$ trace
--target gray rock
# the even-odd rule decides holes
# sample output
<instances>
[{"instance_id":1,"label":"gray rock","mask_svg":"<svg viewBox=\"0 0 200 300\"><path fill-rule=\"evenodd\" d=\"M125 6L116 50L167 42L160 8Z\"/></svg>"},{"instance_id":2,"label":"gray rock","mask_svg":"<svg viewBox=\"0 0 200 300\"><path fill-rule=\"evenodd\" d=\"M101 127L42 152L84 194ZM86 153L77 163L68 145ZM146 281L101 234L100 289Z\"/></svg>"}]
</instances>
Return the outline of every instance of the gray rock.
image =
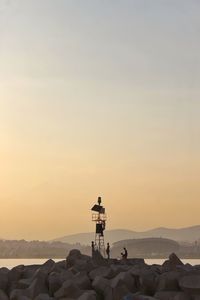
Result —
<instances>
[{"instance_id":1,"label":"gray rock","mask_svg":"<svg viewBox=\"0 0 200 300\"><path fill-rule=\"evenodd\" d=\"M22 265L18 265L20 266L15 267L9 271L8 276L8 288L9 292L10 292L15 289L18 289L19 288L18 283L19 280L22 279L23 272L24 270L24 266Z\"/></svg>"},{"instance_id":2,"label":"gray rock","mask_svg":"<svg viewBox=\"0 0 200 300\"><path fill-rule=\"evenodd\" d=\"M33 299L34 298L38 295L42 293L44 293L48 292L48 290L45 284L38 279L35 279L27 290L28 294L29 297Z\"/></svg>"},{"instance_id":3,"label":"gray rock","mask_svg":"<svg viewBox=\"0 0 200 300\"><path fill-rule=\"evenodd\" d=\"M95 291L87 291L83 293L78 299L79 300L96 300L97 298L97 293L96 295Z\"/></svg>"},{"instance_id":4,"label":"gray rock","mask_svg":"<svg viewBox=\"0 0 200 300\"><path fill-rule=\"evenodd\" d=\"M156 298L150 296L142 295L128 295L124 297L123 300L156 300Z\"/></svg>"},{"instance_id":5,"label":"gray rock","mask_svg":"<svg viewBox=\"0 0 200 300\"><path fill-rule=\"evenodd\" d=\"M104 294L107 289L111 289L110 285L110 281L107 279L100 276L97 276L92 283L92 286L95 290L96 291L102 295L104 295Z\"/></svg>"},{"instance_id":6,"label":"gray rock","mask_svg":"<svg viewBox=\"0 0 200 300\"><path fill-rule=\"evenodd\" d=\"M0 299L3 300L9 300L9 299L7 295L4 291L0 289Z\"/></svg>"},{"instance_id":7,"label":"gray rock","mask_svg":"<svg viewBox=\"0 0 200 300\"><path fill-rule=\"evenodd\" d=\"M31 278L20 279L18 282L17 287L20 289L24 289L28 288L31 284L33 280L32 276Z\"/></svg>"},{"instance_id":8,"label":"gray rock","mask_svg":"<svg viewBox=\"0 0 200 300\"><path fill-rule=\"evenodd\" d=\"M60 261L56 263L54 263L53 268L52 266L51 272L54 272L59 273L66 270L66 260L61 260L63 261Z\"/></svg>"},{"instance_id":9,"label":"gray rock","mask_svg":"<svg viewBox=\"0 0 200 300\"><path fill-rule=\"evenodd\" d=\"M137 276L135 277L141 276L141 275L146 273L146 272L150 273L149 272L156 274L155 270L153 269L150 268L152 267L145 265L143 266L137 265L133 266L131 266L130 270L129 268L129 272L133 275L131 276Z\"/></svg>"},{"instance_id":10,"label":"gray rock","mask_svg":"<svg viewBox=\"0 0 200 300\"><path fill-rule=\"evenodd\" d=\"M113 293L112 289L110 285L110 280L107 279L99 276L97 276L92 283L92 286L97 293L98 294L103 297L104 297L105 300L112 300L113 298Z\"/></svg>"},{"instance_id":11,"label":"gray rock","mask_svg":"<svg viewBox=\"0 0 200 300\"><path fill-rule=\"evenodd\" d=\"M68 297L75 298L75 299L79 297L82 294L81 291L75 283L71 279L66 281L65 281L62 286L59 290L55 292L54 297L59 299L62 298Z\"/></svg>"},{"instance_id":12,"label":"gray rock","mask_svg":"<svg viewBox=\"0 0 200 300\"><path fill-rule=\"evenodd\" d=\"M164 273L163 274L159 276L159 280L158 284L157 291L175 291L179 290L179 285L178 281L181 275L181 273L176 271L172 271Z\"/></svg>"},{"instance_id":13,"label":"gray rock","mask_svg":"<svg viewBox=\"0 0 200 300\"><path fill-rule=\"evenodd\" d=\"M116 277L111 280L111 287L114 289L122 284L130 291L128 292L136 292L137 290L136 286L135 285L135 281L134 279L129 272L123 272L119 273Z\"/></svg>"},{"instance_id":14,"label":"gray rock","mask_svg":"<svg viewBox=\"0 0 200 300\"><path fill-rule=\"evenodd\" d=\"M50 273L48 278L49 292L51 296L53 296L55 292L61 288L62 284L61 277L60 279L60 274L56 273L57 272L54 272Z\"/></svg>"},{"instance_id":15,"label":"gray rock","mask_svg":"<svg viewBox=\"0 0 200 300\"><path fill-rule=\"evenodd\" d=\"M52 300L55 299L51 297L47 294L40 294L35 298L33 299L36 300Z\"/></svg>"},{"instance_id":16,"label":"gray rock","mask_svg":"<svg viewBox=\"0 0 200 300\"><path fill-rule=\"evenodd\" d=\"M188 275L181 278L180 277L179 283L181 290L187 293L194 295L200 295L200 275Z\"/></svg>"},{"instance_id":17,"label":"gray rock","mask_svg":"<svg viewBox=\"0 0 200 300\"><path fill-rule=\"evenodd\" d=\"M47 271L49 274L51 272L55 264L55 262L51 259L47 260L41 267L41 269Z\"/></svg>"},{"instance_id":18,"label":"gray rock","mask_svg":"<svg viewBox=\"0 0 200 300\"><path fill-rule=\"evenodd\" d=\"M150 270L154 272L159 275L162 274L162 266L154 264L150 266Z\"/></svg>"},{"instance_id":19,"label":"gray rock","mask_svg":"<svg viewBox=\"0 0 200 300\"><path fill-rule=\"evenodd\" d=\"M112 269L106 266L101 266L97 268L96 268L89 273L89 277L93 280L95 279L95 277L99 276L107 278L111 278L113 274L114 277L114 272L111 270Z\"/></svg>"},{"instance_id":20,"label":"gray rock","mask_svg":"<svg viewBox=\"0 0 200 300\"><path fill-rule=\"evenodd\" d=\"M27 279L33 277L34 274L37 270L38 269L42 266L39 265L27 265L29 266L24 266L23 272L22 275L23 279Z\"/></svg>"},{"instance_id":21,"label":"gray rock","mask_svg":"<svg viewBox=\"0 0 200 300\"><path fill-rule=\"evenodd\" d=\"M73 282L82 290L90 290L91 288L91 282L88 276L84 273L82 274L81 272L77 274L73 277Z\"/></svg>"},{"instance_id":22,"label":"gray rock","mask_svg":"<svg viewBox=\"0 0 200 300\"><path fill-rule=\"evenodd\" d=\"M23 296L24 297L30 298L28 296L28 294L26 290L19 289L15 289L11 291L10 295L9 299L10 297L10 300L21 300Z\"/></svg>"},{"instance_id":23,"label":"gray rock","mask_svg":"<svg viewBox=\"0 0 200 300\"><path fill-rule=\"evenodd\" d=\"M140 291L144 294L151 296L156 292L158 283L158 275L154 272L150 270L145 270L140 274L139 279L140 287Z\"/></svg>"},{"instance_id":24,"label":"gray rock","mask_svg":"<svg viewBox=\"0 0 200 300\"><path fill-rule=\"evenodd\" d=\"M91 257L81 254L82 253L78 250L76 249L72 249L74 250L71 250L67 258L66 259L66 266L69 268L75 266L73 265L77 265L77 261L78 262L82 261L87 262L91 261Z\"/></svg>"},{"instance_id":25,"label":"gray rock","mask_svg":"<svg viewBox=\"0 0 200 300\"><path fill-rule=\"evenodd\" d=\"M130 293L130 292L126 285L121 281L120 281L116 287L112 290L113 296L112 294L112 299L119 300L123 299L123 297Z\"/></svg>"},{"instance_id":26,"label":"gray rock","mask_svg":"<svg viewBox=\"0 0 200 300\"><path fill-rule=\"evenodd\" d=\"M170 264L171 264L176 266L181 265L182 267L183 263L178 257L175 253L171 253L173 254L170 254L169 259Z\"/></svg>"},{"instance_id":27,"label":"gray rock","mask_svg":"<svg viewBox=\"0 0 200 300\"><path fill-rule=\"evenodd\" d=\"M133 258L131 259L127 259L126 262L130 265L141 265L141 266L145 265L145 262L143 258Z\"/></svg>"},{"instance_id":28,"label":"gray rock","mask_svg":"<svg viewBox=\"0 0 200 300\"><path fill-rule=\"evenodd\" d=\"M93 261L91 257L84 255L78 250L72 250L66 260L56 263L52 260L49 260L40 266L19 266L10 270L4 268L0 269L0 300L68 300L72 299L85 300L93 300L97 299L112 300L174 300L200 300L200 266L184 265L175 254L170 255L169 260L162 266L156 265L148 266L141 260L139 261L128 259L123 263L116 260L106 260L100 265ZM9 297L5 294L8 293Z\"/></svg>"},{"instance_id":29,"label":"gray rock","mask_svg":"<svg viewBox=\"0 0 200 300\"><path fill-rule=\"evenodd\" d=\"M155 292L157 293L153 296L157 299L162 300L175 300L175 297L179 296L181 294L182 296L182 293L175 291L161 291L159 292Z\"/></svg>"},{"instance_id":30,"label":"gray rock","mask_svg":"<svg viewBox=\"0 0 200 300\"><path fill-rule=\"evenodd\" d=\"M182 292L178 293L174 298L174 300L191 300L191 297L188 295ZM198 299L200 300L200 298ZM194 298L193 300L195 300Z\"/></svg>"},{"instance_id":31,"label":"gray rock","mask_svg":"<svg viewBox=\"0 0 200 300\"><path fill-rule=\"evenodd\" d=\"M162 266L164 271L175 270L176 268L185 265L182 262L175 253L173 253L169 256L169 260L166 260L163 264Z\"/></svg>"},{"instance_id":32,"label":"gray rock","mask_svg":"<svg viewBox=\"0 0 200 300\"><path fill-rule=\"evenodd\" d=\"M50 273L48 277L48 282L49 292L51 296L59 289L60 289L62 285L66 280L71 279L75 276L74 275L70 270L62 270L61 272L57 273L55 271Z\"/></svg>"},{"instance_id":33,"label":"gray rock","mask_svg":"<svg viewBox=\"0 0 200 300\"><path fill-rule=\"evenodd\" d=\"M125 272L131 270L132 267L133 269L133 266L122 265L116 264L117 265L113 264L111 266L110 264L110 269L111 271L109 275L110 276L106 276L109 278L113 278L117 276L120 272Z\"/></svg>"},{"instance_id":34,"label":"gray rock","mask_svg":"<svg viewBox=\"0 0 200 300\"><path fill-rule=\"evenodd\" d=\"M8 283L8 276L9 270L6 268L1 268L0 271L0 289L5 291L7 289Z\"/></svg>"}]
</instances>

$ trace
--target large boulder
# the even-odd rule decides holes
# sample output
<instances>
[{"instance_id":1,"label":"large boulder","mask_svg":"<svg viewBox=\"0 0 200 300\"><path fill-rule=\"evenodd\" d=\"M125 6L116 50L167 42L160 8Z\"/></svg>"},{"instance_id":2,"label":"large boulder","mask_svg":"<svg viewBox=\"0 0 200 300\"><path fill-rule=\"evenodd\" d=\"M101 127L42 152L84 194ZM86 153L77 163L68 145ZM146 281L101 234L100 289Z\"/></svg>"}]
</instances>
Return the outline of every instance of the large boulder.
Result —
<instances>
[{"instance_id":1,"label":"large boulder","mask_svg":"<svg viewBox=\"0 0 200 300\"><path fill-rule=\"evenodd\" d=\"M33 299L37 296L42 293L48 293L48 291L47 287L45 283L46 282L39 279L41 278L36 278L36 280L35 278L31 284L27 290L26 288L27 295L32 299Z\"/></svg>"},{"instance_id":2,"label":"large boulder","mask_svg":"<svg viewBox=\"0 0 200 300\"><path fill-rule=\"evenodd\" d=\"M90 290L91 288L91 282L89 278L85 272L81 273L83 272L81 272L77 274L73 277L73 282L82 290Z\"/></svg>"},{"instance_id":3,"label":"large boulder","mask_svg":"<svg viewBox=\"0 0 200 300\"><path fill-rule=\"evenodd\" d=\"M171 272L166 272L160 275L158 280L158 284L157 291L175 291L180 289L179 287L179 283L178 281L181 275L181 273L176 271L169 271Z\"/></svg>"},{"instance_id":4,"label":"large boulder","mask_svg":"<svg viewBox=\"0 0 200 300\"><path fill-rule=\"evenodd\" d=\"M173 300L191 300L191 297L189 295L182 292L181 292L177 293L177 294L174 298ZM199 300L194 298L193 298L193 300ZM200 298L198 299L200 300Z\"/></svg>"},{"instance_id":5,"label":"large boulder","mask_svg":"<svg viewBox=\"0 0 200 300\"><path fill-rule=\"evenodd\" d=\"M175 253L171 253L173 254L170 254L169 259L170 264L176 266L181 265L182 267L183 263L178 257Z\"/></svg>"},{"instance_id":6,"label":"large boulder","mask_svg":"<svg viewBox=\"0 0 200 300\"><path fill-rule=\"evenodd\" d=\"M110 280L107 279L103 277L99 276L97 276L92 283L92 286L95 291L105 299L112 300L112 289L110 285Z\"/></svg>"},{"instance_id":7,"label":"large boulder","mask_svg":"<svg viewBox=\"0 0 200 300\"><path fill-rule=\"evenodd\" d=\"M103 295L105 290L109 287L110 287L110 280L107 279L103 277L99 276L97 276L92 283L92 288L93 286L94 290Z\"/></svg>"},{"instance_id":8,"label":"large boulder","mask_svg":"<svg viewBox=\"0 0 200 300\"><path fill-rule=\"evenodd\" d=\"M48 291L47 282L48 270L50 269L41 267L42 268L37 269L34 274L32 278L30 279L31 281L30 285L24 290L27 296L33 299L38 295L42 293L47 293Z\"/></svg>"},{"instance_id":9,"label":"large boulder","mask_svg":"<svg viewBox=\"0 0 200 300\"><path fill-rule=\"evenodd\" d=\"M152 273L157 274L157 273L153 268L149 268L151 267L146 265L143 266L139 265L134 265L136 266L132 266L128 269L129 271L132 275L132 276L137 277L142 276L142 275L150 272L150 273L154 272Z\"/></svg>"},{"instance_id":10,"label":"large boulder","mask_svg":"<svg viewBox=\"0 0 200 300\"><path fill-rule=\"evenodd\" d=\"M4 291L0 289L0 299L3 300L9 300L9 299L7 295Z\"/></svg>"},{"instance_id":11,"label":"large boulder","mask_svg":"<svg viewBox=\"0 0 200 300\"><path fill-rule=\"evenodd\" d=\"M92 260L89 256L81 254L81 253L79 250L75 249L72 250L71 250L67 258L66 259L66 267L69 268L73 267L78 271L90 271L94 268L94 264Z\"/></svg>"},{"instance_id":12,"label":"large boulder","mask_svg":"<svg viewBox=\"0 0 200 300\"><path fill-rule=\"evenodd\" d=\"M128 295L124 297L123 296L123 300L156 300L156 298L149 296L137 294L133 295L130 294Z\"/></svg>"},{"instance_id":13,"label":"large boulder","mask_svg":"<svg viewBox=\"0 0 200 300\"><path fill-rule=\"evenodd\" d=\"M97 293L96 295L95 291L94 291L90 290L92 291L87 291L83 292L83 294L77 299L80 300L96 300L97 298Z\"/></svg>"},{"instance_id":14,"label":"large boulder","mask_svg":"<svg viewBox=\"0 0 200 300\"><path fill-rule=\"evenodd\" d=\"M109 278L113 278L119 274L119 273L124 272L131 270L132 266L125 265L115 264L111 264L109 268L110 270L109 275L108 273L106 277Z\"/></svg>"},{"instance_id":15,"label":"large boulder","mask_svg":"<svg viewBox=\"0 0 200 300\"><path fill-rule=\"evenodd\" d=\"M99 276L107 278L111 278L113 274L114 277L114 273L110 267L106 266L101 266L99 267L98 267L94 269L89 273L89 277L93 280L95 279L95 277Z\"/></svg>"},{"instance_id":16,"label":"large boulder","mask_svg":"<svg viewBox=\"0 0 200 300\"><path fill-rule=\"evenodd\" d=\"M55 299L51 297L47 294L39 294L38 296L33 299L36 300L52 300Z\"/></svg>"},{"instance_id":17,"label":"large boulder","mask_svg":"<svg viewBox=\"0 0 200 300\"><path fill-rule=\"evenodd\" d=\"M48 289L47 287L46 280L47 276L46 271L39 269L35 272L35 273L33 277L31 279L31 283L28 288L24 289L13 289L10 293L10 300L21 300L21 297L24 296L28 297L31 299L33 299L42 293L48 293ZM19 285L19 281L17 284Z\"/></svg>"},{"instance_id":18,"label":"large boulder","mask_svg":"<svg viewBox=\"0 0 200 300\"><path fill-rule=\"evenodd\" d=\"M1 268L0 271L0 289L5 291L7 289L8 283L8 276L9 270L6 268Z\"/></svg>"},{"instance_id":19,"label":"large boulder","mask_svg":"<svg viewBox=\"0 0 200 300\"><path fill-rule=\"evenodd\" d=\"M48 277L48 282L49 292L52 297L56 291L61 288L62 285L66 280L71 279L75 276L74 275L71 270L62 270L61 272L57 273L55 271L50 273Z\"/></svg>"},{"instance_id":20,"label":"large boulder","mask_svg":"<svg viewBox=\"0 0 200 300\"><path fill-rule=\"evenodd\" d=\"M55 292L54 297L59 299L62 298L75 298L75 299L79 297L82 293L78 286L70 279L65 281L62 286L59 290Z\"/></svg>"},{"instance_id":21,"label":"large boulder","mask_svg":"<svg viewBox=\"0 0 200 300\"><path fill-rule=\"evenodd\" d=\"M39 265L29 265L24 267L22 275L23 279L27 279L33 277L35 272L42 266Z\"/></svg>"},{"instance_id":22,"label":"large boulder","mask_svg":"<svg viewBox=\"0 0 200 300\"><path fill-rule=\"evenodd\" d=\"M190 294L195 295L200 295L200 275L186 275L188 276L183 276L179 281L179 285L182 291L183 291Z\"/></svg>"},{"instance_id":23,"label":"large boulder","mask_svg":"<svg viewBox=\"0 0 200 300\"><path fill-rule=\"evenodd\" d=\"M158 279L158 275L154 272L150 270L146 270L146 268L144 271L140 273L139 278L139 283L140 287L139 287L142 294L146 295L153 296L157 289Z\"/></svg>"},{"instance_id":24,"label":"large boulder","mask_svg":"<svg viewBox=\"0 0 200 300\"><path fill-rule=\"evenodd\" d=\"M163 267L163 271L166 271L178 269L176 268L185 265L182 262L175 253L171 253L173 254L170 254L169 259L164 262L162 266Z\"/></svg>"},{"instance_id":25,"label":"large boulder","mask_svg":"<svg viewBox=\"0 0 200 300\"><path fill-rule=\"evenodd\" d=\"M31 278L20 279L18 282L17 287L19 289L25 289L29 287L33 281L34 280L32 276Z\"/></svg>"},{"instance_id":26,"label":"large boulder","mask_svg":"<svg viewBox=\"0 0 200 300\"><path fill-rule=\"evenodd\" d=\"M162 266L155 264L154 264L150 266L150 270L154 272L159 275L162 274Z\"/></svg>"},{"instance_id":27,"label":"large boulder","mask_svg":"<svg viewBox=\"0 0 200 300\"><path fill-rule=\"evenodd\" d=\"M35 272L32 278L33 280L36 279L40 279L42 281L46 281L48 277L49 271L48 273L48 269L41 267L42 268L38 268Z\"/></svg>"},{"instance_id":28,"label":"large boulder","mask_svg":"<svg viewBox=\"0 0 200 300\"><path fill-rule=\"evenodd\" d=\"M162 300L174 300L178 298L176 297L183 297L183 294L183 293L175 291L161 291L159 292L155 292L157 293L153 296L157 299ZM185 300L184 297L183 299L181 298L178 299ZM186 298L186 300L190 300L188 299Z\"/></svg>"},{"instance_id":29,"label":"large boulder","mask_svg":"<svg viewBox=\"0 0 200 300\"><path fill-rule=\"evenodd\" d=\"M86 255L84 255L79 251L81 250L75 249L74 249L70 251L69 254L66 259L66 266L69 268L75 265L78 260L88 261L92 260L90 259L92 258Z\"/></svg>"},{"instance_id":30,"label":"large boulder","mask_svg":"<svg viewBox=\"0 0 200 300\"><path fill-rule=\"evenodd\" d=\"M59 273L65 270L66 270L66 260L61 260L61 261L54 263L54 265L52 267L51 272L55 272Z\"/></svg>"},{"instance_id":31,"label":"large boulder","mask_svg":"<svg viewBox=\"0 0 200 300\"><path fill-rule=\"evenodd\" d=\"M28 289L35 280L36 280L45 286L46 286L46 284L48 273L48 267L44 268L46 267L40 266L42 267L37 268L34 273L33 273L31 277L27 278L20 279L17 284L17 289Z\"/></svg>"},{"instance_id":32,"label":"large boulder","mask_svg":"<svg viewBox=\"0 0 200 300\"><path fill-rule=\"evenodd\" d=\"M130 291L125 284L121 281L119 281L117 285L118 286L114 286L116 287L112 289L112 297L111 299L119 300L124 299L122 298L130 293Z\"/></svg>"},{"instance_id":33,"label":"large boulder","mask_svg":"<svg viewBox=\"0 0 200 300\"><path fill-rule=\"evenodd\" d=\"M118 286L122 285L126 286L126 287L129 291L130 292L136 292L137 290L136 286L135 285L135 281L133 276L128 272L120 272L116 277L111 280L111 286L114 291Z\"/></svg>"},{"instance_id":34,"label":"large boulder","mask_svg":"<svg viewBox=\"0 0 200 300\"><path fill-rule=\"evenodd\" d=\"M8 291L10 292L15 289L18 289L19 288L18 283L19 280L22 279L24 269L24 265L20 265L16 267L15 267L9 271L8 276Z\"/></svg>"},{"instance_id":35,"label":"large boulder","mask_svg":"<svg viewBox=\"0 0 200 300\"><path fill-rule=\"evenodd\" d=\"M105 265L107 264L107 260L104 259L102 255L99 251L100 250L94 250L92 257L92 260L95 265Z\"/></svg>"},{"instance_id":36,"label":"large boulder","mask_svg":"<svg viewBox=\"0 0 200 300\"><path fill-rule=\"evenodd\" d=\"M30 297L28 295L27 290L17 289L15 289L11 291L9 297L10 300L21 300L22 298L26 298L30 299Z\"/></svg>"},{"instance_id":37,"label":"large boulder","mask_svg":"<svg viewBox=\"0 0 200 300\"><path fill-rule=\"evenodd\" d=\"M53 296L55 292L61 288L62 284L61 277L59 273L53 272L49 274L48 280L49 292L51 296Z\"/></svg>"},{"instance_id":38,"label":"large boulder","mask_svg":"<svg viewBox=\"0 0 200 300\"><path fill-rule=\"evenodd\" d=\"M47 271L45 272L50 273L53 269L55 265L55 262L51 259L47 260L41 267L41 269Z\"/></svg>"}]
</instances>

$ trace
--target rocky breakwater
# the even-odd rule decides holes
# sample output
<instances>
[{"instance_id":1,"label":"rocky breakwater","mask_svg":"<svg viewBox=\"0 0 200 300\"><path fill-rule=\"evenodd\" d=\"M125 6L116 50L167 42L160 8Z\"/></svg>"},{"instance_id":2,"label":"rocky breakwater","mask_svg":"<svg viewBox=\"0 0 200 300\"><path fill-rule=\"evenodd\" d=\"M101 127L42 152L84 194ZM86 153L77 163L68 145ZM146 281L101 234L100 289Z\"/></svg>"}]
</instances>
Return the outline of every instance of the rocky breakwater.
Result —
<instances>
[{"instance_id":1,"label":"rocky breakwater","mask_svg":"<svg viewBox=\"0 0 200 300\"><path fill-rule=\"evenodd\" d=\"M94 260L91 257L84 255L78 250L72 250L69 254L66 260L56 263L52 260L48 260L45 264L41 265L26 266L22 265L16 267L11 270L4 268L0 268L0 300L71 300L75 299L80 300L151 300L155 299L166 300L200 300L200 266L184 265L175 254L171 254L168 260L162 265L146 265L143 259L129 259L120 261L112 259L108 261L103 259L97 255Z\"/></svg>"}]
</instances>

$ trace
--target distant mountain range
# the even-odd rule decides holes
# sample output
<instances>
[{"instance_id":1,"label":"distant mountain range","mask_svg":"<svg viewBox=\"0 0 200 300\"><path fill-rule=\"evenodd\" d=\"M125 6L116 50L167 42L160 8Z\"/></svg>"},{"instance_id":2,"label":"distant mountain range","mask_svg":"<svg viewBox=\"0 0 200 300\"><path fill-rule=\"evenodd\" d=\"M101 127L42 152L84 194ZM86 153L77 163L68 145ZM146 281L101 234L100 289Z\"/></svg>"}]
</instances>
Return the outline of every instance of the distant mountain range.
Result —
<instances>
[{"instance_id":1,"label":"distant mountain range","mask_svg":"<svg viewBox=\"0 0 200 300\"><path fill-rule=\"evenodd\" d=\"M192 242L200 240L200 225L189 227L179 229L167 228L162 227L142 232L138 232L130 230L121 229L109 230L105 232L105 241L113 244L113 243L121 240L132 239L146 238L159 237L171 239L180 242ZM83 245L90 245L92 240L94 240L94 233L82 233L71 235L66 236L54 239L53 241L59 241L67 243L74 244L79 243Z\"/></svg>"}]
</instances>

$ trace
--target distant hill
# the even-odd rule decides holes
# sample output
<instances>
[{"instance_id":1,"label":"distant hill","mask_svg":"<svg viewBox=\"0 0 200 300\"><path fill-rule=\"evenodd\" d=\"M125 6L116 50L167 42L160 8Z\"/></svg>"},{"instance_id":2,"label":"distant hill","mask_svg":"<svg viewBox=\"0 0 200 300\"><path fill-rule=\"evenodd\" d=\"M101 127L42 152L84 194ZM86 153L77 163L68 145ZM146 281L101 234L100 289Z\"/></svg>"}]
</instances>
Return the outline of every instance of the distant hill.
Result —
<instances>
[{"instance_id":1,"label":"distant hill","mask_svg":"<svg viewBox=\"0 0 200 300\"><path fill-rule=\"evenodd\" d=\"M83 245L90 245L92 240L94 240L94 233L90 233L83 233L71 235L66 236L55 239L52 241L59 241L67 243L74 244L79 243ZM133 234L134 232L130 230L118 229L120 230L115 229L117 230L109 230L105 232L105 239L106 243L108 240L111 244L120 240L129 239L133 238Z\"/></svg>"},{"instance_id":2,"label":"distant hill","mask_svg":"<svg viewBox=\"0 0 200 300\"><path fill-rule=\"evenodd\" d=\"M9 258L61 258L65 259L68 254L70 250L74 248L74 245L66 244L68 243L56 242L50 242L52 243L41 241L36 241L14 240L0 240L0 258L6 259ZM84 246L76 245L76 248L80 250L82 253L86 254L90 254L91 252L91 248L86 246Z\"/></svg>"},{"instance_id":3,"label":"distant hill","mask_svg":"<svg viewBox=\"0 0 200 300\"><path fill-rule=\"evenodd\" d=\"M138 232L130 230L120 229L113 230L109 230L105 232L105 238L106 242L108 241L112 244L118 241L128 239L154 238L152 237L160 238L165 238L170 239L181 242L185 241L189 242L193 242L200 239L200 225L189 227L179 229L167 228L162 227L142 232ZM89 245L94 238L94 233L82 233L78 234L70 235L54 239L53 241L59 241L68 243L72 244L79 243L83 245Z\"/></svg>"},{"instance_id":4,"label":"distant hill","mask_svg":"<svg viewBox=\"0 0 200 300\"><path fill-rule=\"evenodd\" d=\"M178 253L181 247L178 242L169 239L161 238L146 238L142 239L136 239L124 240L114 243L114 244L111 251L112 253L112 257L120 257L120 254L125 246L128 250L129 257L147 257L145 258L151 257L149 258L156 257L168 257L170 253L174 252Z\"/></svg>"},{"instance_id":5,"label":"distant hill","mask_svg":"<svg viewBox=\"0 0 200 300\"><path fill-rule=\"evenodd\" d=\"M139 233L140 238L151 237L159 237L166 238L181 242L185 241L189 242L193 242L197 240L200 240L200 225L195 226L176 229L170 228L166 228L162 227L153 229L145 232L137 233L138 235Z\"/></svg>"}]
</instances>

